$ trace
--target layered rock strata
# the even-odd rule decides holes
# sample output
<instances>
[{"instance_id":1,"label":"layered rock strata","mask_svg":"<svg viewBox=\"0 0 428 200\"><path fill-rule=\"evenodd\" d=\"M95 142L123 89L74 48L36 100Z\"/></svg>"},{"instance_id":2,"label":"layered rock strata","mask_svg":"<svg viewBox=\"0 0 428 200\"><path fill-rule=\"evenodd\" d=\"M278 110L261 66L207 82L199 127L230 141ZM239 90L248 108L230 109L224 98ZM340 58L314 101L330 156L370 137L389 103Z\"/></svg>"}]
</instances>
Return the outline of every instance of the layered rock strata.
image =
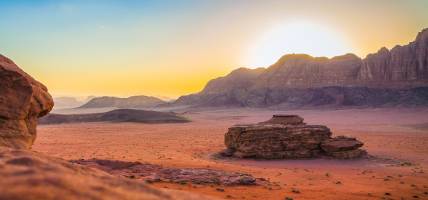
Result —
<instances>
[{"instance_id":1,"label":"layered rock strata","mask_svg":"<svg viewBox=\"0 0 428 200\"><path fill-rule=\"evenodd\" d=\"M322 142L321 144L321 148L327 155L335 158L344 159L348 159L353 158L360 157L366 154L365 150L360 149L358 149L364 145L364 144L355 138L346 137L342 136L337 136L339 137L332 138Z\"/></svg>"},{"instance_id":2,"label":"layered rock strata","mask_svg":"<svg viewBox=\"0 0 428 200\"><path fill-rule=\"evenodd\" d=\"M415 40L407 45L394 47L390 50L383 48L376 53L369 54L366 58L362 59L352 54L348 54L331 58L321 57L314 57L303 54L291 54L285 55L272 65L266 68L250 69L240 68L223 77L210 80L201 92L181 97L174 103L180 105L203 106L231 106L254 107L279 106L292 107L315 106L370 106L374 107L387 106L428 106L428 29L424 29L417 36Z\"/></svg>"},{"instance_id":3,"label":"layered rock strata","mask_svg":"<svg viewBox=\"0 0 428 200\"><path fill-rule=\"evenodd\" d=\"M281 159L289 159L312 158L327 156L340 159L348 159L361 157L365 154L364 150L358 149L364 144L356 139L340 136L332 139L332 133L328 127L320 125L306 125L301 117L294 115L274 115L272 119L257 124L237 125L231 127L225 135L225 144L227 148L222 154L226 156L232 156L242 158Z\"/></svg>"}]
</instances>

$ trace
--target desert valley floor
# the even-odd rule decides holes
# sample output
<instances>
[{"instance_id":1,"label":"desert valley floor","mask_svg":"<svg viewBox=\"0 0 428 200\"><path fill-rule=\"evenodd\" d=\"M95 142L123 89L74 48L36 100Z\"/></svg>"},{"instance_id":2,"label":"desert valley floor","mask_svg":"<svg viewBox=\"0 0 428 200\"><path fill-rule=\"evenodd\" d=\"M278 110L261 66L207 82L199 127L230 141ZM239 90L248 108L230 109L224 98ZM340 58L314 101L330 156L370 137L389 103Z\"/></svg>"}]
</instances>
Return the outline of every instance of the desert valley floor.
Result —
<instances>
[{"instance_id":1,"label":"desert valley floor","mask_svg":"<svg viewBox=\"0 0 428 200\"><path fill-rule=\"evenodd\" d=\"M184 190L227 199L285 199L289 197L295 199L428 199L428 109L410 108L397 108L393 109L357 109L335 110L302 110L284 111L249 109L235 109L191 111L182 114L193 122L188 123L170 124L112 123L84 123L38 126L38 138L32 150L69 160L94 158L116 160L147 162L169 167L196 168L200 167L248 173L256 177L268 179L270 184L255 186L229 186L159 183L153 183L153 187ZM369 158L350 160L312 159L306 160L260 160L216 159L214 155L224 149L224 134L231 125L239 123L250 123L263 121L278 113L301 115L308 124L323 124L332 129L334 135L354 136L365 143L364 147L369 153Z\"/></svg>"}]
</instances>

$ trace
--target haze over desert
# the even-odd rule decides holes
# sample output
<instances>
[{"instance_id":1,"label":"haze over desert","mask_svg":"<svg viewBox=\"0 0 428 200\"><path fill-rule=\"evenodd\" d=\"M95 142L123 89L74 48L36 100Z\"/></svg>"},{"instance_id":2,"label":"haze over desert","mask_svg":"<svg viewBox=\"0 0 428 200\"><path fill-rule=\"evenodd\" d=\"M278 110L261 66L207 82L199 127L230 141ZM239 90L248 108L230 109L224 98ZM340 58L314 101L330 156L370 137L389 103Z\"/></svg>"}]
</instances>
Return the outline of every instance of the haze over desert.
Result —
<instances>
[{"instance_id":1,"label":"haze over desert","mask_svg":"<svg viewBox=\"0 0 428 200\"><path fill-rule=\"evenodd\" d=\"M380 199L389 200L428 199L428 23L427 0L397 1L302 1L276 0L198 1L194 0L174 1L113 1L23 0L19 1L0 1L0 141L0 200L119 200L208 199L289 200L329 199L347 200Z\"/></svg>"}]
</instances>

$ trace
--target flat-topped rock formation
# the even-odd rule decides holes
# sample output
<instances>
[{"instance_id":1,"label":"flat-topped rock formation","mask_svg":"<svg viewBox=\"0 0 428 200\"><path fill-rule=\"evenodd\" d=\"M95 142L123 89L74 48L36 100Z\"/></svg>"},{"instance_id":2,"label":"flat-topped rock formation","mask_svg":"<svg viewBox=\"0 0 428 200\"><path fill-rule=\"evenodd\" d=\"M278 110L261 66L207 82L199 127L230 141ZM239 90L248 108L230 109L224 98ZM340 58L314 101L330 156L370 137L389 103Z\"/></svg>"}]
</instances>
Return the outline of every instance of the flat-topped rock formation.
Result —
<instances>
[{"instance_id":1,"label":"flat-topped rock formation","mask_svg":"<svg viewBox=\"0 0 428 200\"><path fill-rule=\"evenodd\" d=\"M258 123L260 124L275 124L292 125L304 125L304 122L303 124L304 119L301 117L297 115L273 115L273 117L269 120L264 122Z\"/></svg>"},{"instance_id":2,"label":"flat-topped rock formation","mask_svg":"<svg viewBox=\"0 0 428 200\"><path fill-rule=\"evenodd\" d=\"M356 139L342 136L331 138L332 133L328 127L320 125L306 125L301 117L294 115L274 115L272 119L261 123L244 125L236 125L230 128L225 135L225 144L227 148L222 154L226 156L232 156L242 158L281 159L289 159L312 158L323 157L327 156L340 159L346 159L357 158L365 155L365 150L358 149L364 144Z\"/></svg>"},{"instance_id":3,"label":"flat-topped rock formation","mask_svg":"<svg viewBox=\"0 0 428 200\"><path fill-rule=\"evenodd\" d=\"M407 45L394 47L390 50L383 48L376 53L369 54L366 58L362 59L352 54L348 54L331 58L321 57L314 57L303 54L291 54L285 55L272 65L266 68L250 69L240 68L223 77L217 78L209 81L201 92L181 97L174 103L180 105L203 106L225 106L258 107L274 106L293 107L345 106L369 106L373 107L388 106L428 106L428 29L424 29L417 35L416 39Z\"/></svg>"}]
</instances>

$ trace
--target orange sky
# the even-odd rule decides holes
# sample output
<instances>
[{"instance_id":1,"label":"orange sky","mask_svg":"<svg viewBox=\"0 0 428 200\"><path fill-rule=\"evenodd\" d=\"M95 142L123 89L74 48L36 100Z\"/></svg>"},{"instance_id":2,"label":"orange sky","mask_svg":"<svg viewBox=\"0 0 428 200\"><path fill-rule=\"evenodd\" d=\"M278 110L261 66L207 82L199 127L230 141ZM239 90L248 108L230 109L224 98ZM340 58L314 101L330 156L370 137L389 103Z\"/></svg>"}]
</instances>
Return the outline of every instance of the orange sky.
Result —
<instances>
[{"instance_id":1,"label":"orange sky","mask_svg":"<svg viewBox=\"0 0 428 200\"><path fill-rule=\"evenodd\" d=\"M102 4L98 4L94 1L50 1L22 1L0 2L0 53L11 58L26 71L47 85L54 96L73 95L105 95L126 96L139 94L174 97L200 91L208 80L226 74L237 67L256 67L273 63L277 56L287 53L306 53L318 56L332 56L337 53L352 52L362 57L384 46L390 48L397 44L406 44L414 39L417 33L428 26L428 1L420 0L409 1L389 0L367 1L299 1L191 1L106 1Z\"/></svg>"}]
</instances>

